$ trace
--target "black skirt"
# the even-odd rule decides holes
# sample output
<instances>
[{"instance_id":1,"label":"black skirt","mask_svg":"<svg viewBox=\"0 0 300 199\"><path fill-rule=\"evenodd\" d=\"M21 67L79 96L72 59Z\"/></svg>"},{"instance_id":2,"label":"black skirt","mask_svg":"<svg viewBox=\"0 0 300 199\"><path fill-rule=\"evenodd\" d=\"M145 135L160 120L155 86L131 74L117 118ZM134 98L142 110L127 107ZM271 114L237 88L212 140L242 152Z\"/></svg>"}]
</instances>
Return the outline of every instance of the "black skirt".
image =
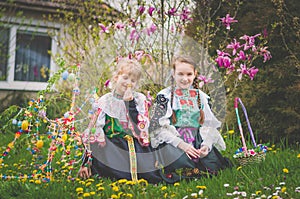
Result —
<instances>
[{"instance_id":1,"label":"black skirt","mask_svg":"<svg viewBox=\"0 0 300 199\"><path fill-rule=\"evenodd\" d=\"M123 179L132 180L130 169L130 162L129 149L127 140L123 138L115 137L116 138L106 139L106 144L102 149L97 143L91 144L91 149L93 158L92 167L92 174L96 174L102 177L106 177L114 180ZM137 169L137 175L138 179L144 179L151 183L157 183L163 181L158 168L156 166L156 160L154 151L151 146L145 147L140 145L137 139L133 138L134 146L136 155Z\"/></svg>"},{"instance_id":2,"label":"black skirt","mask_svg":"<svg viewBox=\"0 0 300 199\"><path fill-rule=\"evenodd\" d=\"M216 174L219 170L227 168L232 166L231 162L227 158L223 157L219 151L214 147L212 149L207 156L203 158L191 159L181 150L167 143L163 143L155 150L156 158L161 168L160 173L163 179L168 183L173 183L179 181L183 179L191 179L209 176ZM191 144L197 149L201 148L202 139L200 133L198 132L198 128L178 128L177 130L180 134L182 139Z\"/></svg>"}]
</instances>

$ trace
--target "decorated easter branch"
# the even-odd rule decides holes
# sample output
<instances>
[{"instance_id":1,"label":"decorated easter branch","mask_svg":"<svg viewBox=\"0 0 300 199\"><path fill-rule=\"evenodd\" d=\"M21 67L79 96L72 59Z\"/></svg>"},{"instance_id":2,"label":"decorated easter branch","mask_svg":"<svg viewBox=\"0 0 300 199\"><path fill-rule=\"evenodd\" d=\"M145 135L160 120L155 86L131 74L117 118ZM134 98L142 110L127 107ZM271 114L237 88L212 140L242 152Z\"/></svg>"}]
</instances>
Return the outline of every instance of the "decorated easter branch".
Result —
<instances>
[{"instance_id":1,"label":"decorated easter branch","mask_svg":"<svg viewBox=\"0 0 300 199\"><path fill-rule=\"evenodd\" d=\"M17 115L12 118L12 124L17 126L18 128L12 141L8 143L6 149L0 157L0 179L6 180L13 179L28 179L39 180L42 182L49 182L54 178L53 171L53 160L59 160L63 163L61 171L67 174L68 179L73 179L77 172L72 172L75 165L82 161L83 153L83 147L81 139L81 133L76 128L76 124L78 121L76 117L89 100L95 95L95 90L88 94L82 105L76 106L76 98L80 93L79 86L80 64L75 67L70 67L71 73L68 72L68 68L64 68L54 75L46 91L40 92L39 100L30 100L27 108L21 108ZM44 95L56 81L58 77L64 80L70 80L74 83L72 93L72 99L69 110L61 118L49 119L47 116ZM3 174L3 168L5 168L5 159L12 155L11 152L15 147L21 136L30 139L27 149L31 154L35 162L30 165L34 165L32 173L28 174L21 174L15 175ZM47 158L41 162L43 152L48 145ZM47 126L43 131L41 126ZM55 168L57 173L60 170Z\"/></svg>"}]
</instances>

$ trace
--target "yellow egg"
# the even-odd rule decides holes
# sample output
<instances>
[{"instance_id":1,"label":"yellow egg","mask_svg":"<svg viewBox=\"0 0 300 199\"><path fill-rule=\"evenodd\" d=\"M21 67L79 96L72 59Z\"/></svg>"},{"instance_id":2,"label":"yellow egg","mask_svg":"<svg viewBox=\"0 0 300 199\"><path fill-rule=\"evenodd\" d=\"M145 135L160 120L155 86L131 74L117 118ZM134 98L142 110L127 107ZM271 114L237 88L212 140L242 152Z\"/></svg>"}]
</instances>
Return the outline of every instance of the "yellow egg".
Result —
<instances>
[{"instance_id":1,"label":"yellow egg","mask_svg":"<svg viewBox=\"0 0 300 199\"><path fill-rule=\"evenodd\" d=\"M28 130L28 128L29 124L27 120L25 120L23 121L21 126L22 130Z\"/></svg>"},{"instance_id":2,"label":"yellow egg","mask_svg":"<svg viewBox=\"0 0 300 199\"><path fill-rule=\"evenodd\" d=\"M65 134L62 136L62 140L65 142L67 139L67 134Z\"/></svg>"},{"instance_id":3,"label":"yellow egg","mask_svg":"<svg viewBox=\"0 0 300 199\"><path fill-rule=\"evenodd\" d=\"M44 143L43 142L42 140L38 140L36 144L36 147L40 149L41 148L42 148Z\"/></svg>"}]
</instances>

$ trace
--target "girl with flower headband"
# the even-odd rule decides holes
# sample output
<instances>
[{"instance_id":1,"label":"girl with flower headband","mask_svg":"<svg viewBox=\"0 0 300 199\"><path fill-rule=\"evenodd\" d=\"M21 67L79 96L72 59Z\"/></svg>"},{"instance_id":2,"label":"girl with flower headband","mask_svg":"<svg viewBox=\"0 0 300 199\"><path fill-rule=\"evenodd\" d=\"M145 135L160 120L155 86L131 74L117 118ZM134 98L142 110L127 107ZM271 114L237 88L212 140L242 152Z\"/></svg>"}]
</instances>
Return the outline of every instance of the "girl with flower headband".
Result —
<instances>
[{"instance_id":1,"label":"girl with flower headband","mask_svg":"<svg viewBox=\"0 0 300 199\"><path fill-rule=\"evenodd\" d=\"M175 84L160 91L157 96L155 108L153 109L149 131L150 133L152 147L156 149L158 162L164 169L164 179L170 182L174 182L185 177L197 177L201 176L201 171L206 171L213 173L230 165L230 162L220 154L218 150L225 150L226 147L223 139L217 129L221 124L214 115L211 110L208 101L209 97L198 88L196 65L190 57L185 57L181 56L175 58L172 64L173 70L173 77ZM180 175L176 175L177 170L181 170Z\"/></svg>"},{"instance_id":2,"label":"girl with flower headband","mask_svg":"<svg viewBox=\"0 0 300 199\"><path fill-rule=\"evenodd\" d=\"M130 59L125 58L118 60L117 71L113 74L112 81L113 85L112 92L106 94L101 97L93 104L93 108L97 115L95 123L95 128L91 129L86 129L82 137L84 143L90 148L85 159L85 164L80 168L79 177L87 178L94 174L115 179L120 179L124 178L130 180L136 181L137 179L142 178L154 183L159 182L161 179L155 166L155 157L149 144L148 127L149 127L148 110L148 104L145 96L141 93L134 91L141 77L142 71L141 65L137 61Z\"/></svg>"}]
</instances>

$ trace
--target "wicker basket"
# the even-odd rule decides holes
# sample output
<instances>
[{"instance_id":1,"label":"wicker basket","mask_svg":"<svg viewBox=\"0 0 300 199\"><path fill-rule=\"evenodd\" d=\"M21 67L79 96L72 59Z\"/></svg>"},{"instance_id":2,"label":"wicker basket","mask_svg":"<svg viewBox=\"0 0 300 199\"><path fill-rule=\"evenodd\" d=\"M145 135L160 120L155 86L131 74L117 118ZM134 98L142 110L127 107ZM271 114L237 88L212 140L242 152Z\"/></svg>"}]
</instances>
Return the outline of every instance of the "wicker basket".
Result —
<instances>
[{"instance_id":1,"label":"wicker basket","mask_svg":"<svg viewBox=\"0 0 300 199\"><path fill-rule=\"evenodd\" d=\"M242 142L243 146L243 147L237 150L234 156L234 158L238 161L240 165L244 166L248 164L258 163L266 159L267 146L261 144L257 145L255 141L254 135L247 115L247 112L240 98L235 98L234 106L235 108L237 119L238 124ZM240 103L244 113L248 127L252 143L254 147L253 149L249 149L247 148L245 140L241 123L238 111L238 103Z\"/></svg>"}]
</instances>

